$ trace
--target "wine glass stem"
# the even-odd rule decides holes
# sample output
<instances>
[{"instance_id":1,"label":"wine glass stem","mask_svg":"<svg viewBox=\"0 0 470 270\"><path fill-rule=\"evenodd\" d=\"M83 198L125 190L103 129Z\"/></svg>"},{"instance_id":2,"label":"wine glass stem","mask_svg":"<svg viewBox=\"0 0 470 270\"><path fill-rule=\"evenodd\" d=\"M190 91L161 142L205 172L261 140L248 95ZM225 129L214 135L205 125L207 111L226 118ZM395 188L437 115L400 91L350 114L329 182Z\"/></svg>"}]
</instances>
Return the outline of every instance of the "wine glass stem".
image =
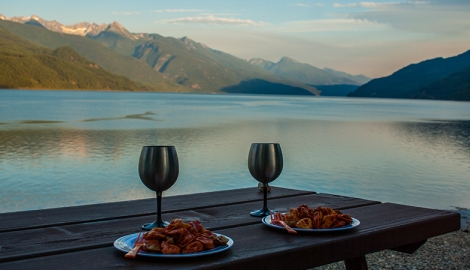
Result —
<instances>
[{"instance_id":1,"label":"wine glass stem","mask_svg":"<svg viewBox=\"0 0 470 270\"><path fill-rule=\"evenodd\" d=\"M267 202L267 192L268 188L267 187L267 183L263 183L263 190L264 194L263 194L264 196L263 209L266 210L268 209Z\"/></svg>"},{"instance_id":2,"label":"wine glass stem","mask_svg":"<svg viewBox=\"0 0 470 270\"><path fill-rule=\"evenodd\" d=\"M162 191L158 191L156 192L157 198L157 224L161 224L163 223L161 215L161 207L162 195Z\"/></svg>"}]
</instances>

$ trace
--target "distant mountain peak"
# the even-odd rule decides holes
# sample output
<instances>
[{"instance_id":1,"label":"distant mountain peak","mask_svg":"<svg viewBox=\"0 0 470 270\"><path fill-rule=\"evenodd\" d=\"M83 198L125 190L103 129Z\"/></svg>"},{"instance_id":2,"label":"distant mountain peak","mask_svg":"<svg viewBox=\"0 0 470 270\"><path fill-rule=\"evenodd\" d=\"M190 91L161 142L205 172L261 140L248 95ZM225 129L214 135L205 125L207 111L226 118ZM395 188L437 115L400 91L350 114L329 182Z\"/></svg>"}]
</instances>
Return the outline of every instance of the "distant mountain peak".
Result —
<instances>
[{"instance_id":1,"label":"distant mountain peak","mask_svg":"<svg viewBox=\"0 0 470 270\"><path fill-rule=\"evenodd\" d=\"M357 75L353 75L340 71L339 71L329 68L324 67L323 70L333 75L350 79L356 82L358 83L356 84L362 85L370 81L371 79L361 74Z\"/></svg>"},{"instance_id":2,"label":"distant mountain peak","mask_svg":"<svg viewBox=\"0 0 470 270\"><path fill-rule=\"evenodd\" d=\"M111 31L122 35L127 37L131 39L138 39L138 37L137 36L132 34L119 23L117 21L113 21L111 24L110 23L106 29L107 31Z\"/></svg>"},{"instance_id":3,"label":"distant mountain peak","mask_svg":"<svg viewBox=\"0 0 470 270\"><path fill-rule=\"evenodd\" d=\"M186 36L185 36L181 38L180 37L180 41L181 41L185 44L186 44L189 49L197 50L196 46L195 45L195 44L199 44L198 43L191 39ZM206 47L205 45L202 47Z\"/></svg>"},{"instance_id":4,"label":"distant mountain peak","mask_svg":"<svg viewBox=\"0 0 470 270\"><path fill-rule=\"evenodd\" d=\"M261 58L253 58L247 61L250 62L248 63L255 65L255 66L259 66L267 70L270 70L275 64L276 63L266 60L265 60Z\"/></svg>"},{"instance_id":5,"label":"distant mountain peak","mask_svg":"<svg viewBox=\"0 0 470 270\"><path fill-rule=\"evenodd\" d=\"M95 36L102 32L106 30L110 30L121 34L132 39L137 39L137 37L133 35L126 29L120 24L116 21L108 25L106 24L99 25L95 23L91 24L87 22L83 22L71 25L66 26L54 20L48 21L43 19L37 15L32 15L28 17L21 16L8 18L0 14L0 19L5 20L11 21L24 24L30 24L43 27L51 31L68 34L84 36L88 35Z\"/></svg>"},{"instance_id":6,"label":"distant mountain peak","mask_svg":"<svg viewBox=\"0 0 470 270\"><path fill-rule=\"evenodd\" d=\"M263 64L267 62L271 62L266 60L265 60L261 58L253 58L247 61L252 64L259 64L257 65Z\"/></svg>"},{"instance_id":7,"label":"distant mountain peak","mask_svg":"<svg viewBox=\"0 0 470 270\"><path fill-rule=\"evenodd\" d=\"M199 45L199 43L186 36L182 36L184 37L180 38L180 42L181 41L186 44L188 45L191 44L198 43Z\"/></svg>"},{"instance_id":8,"label":"distant mountain peak","mask_svg":"<svg viewBox=\"0 0 470 270\"><path fill-rule=\"evenodd\" d=\"M110 25L109 23L109 28L119 29L120 31L125 32L129 32L128 30L124 28L121 24L116 21L113 21Z\"/></svg>"},{"instance_id":9,"label":"distant mountain peak","mask_svg":"<svg viewBox=\"0 0 470 270\"><path fill-rule=\"evenodd\" d=\"M291 58L285 56L281 58L279 62L279 63L284 62L301 63Z\"/></svg>"},{"instance_id":10,"label":"distant mountain peak","mask_svg":"<svg viewBox=\"0 0 470 270\"><path fill-rule=\"evenodd\" d=\"M309 64L303 63L288 57L284 56L276 63L259 58L253 58L247 62L257 66L259 66L281 77L309 85L337 85L341 84L346 85L359 85L371 80L363 75L355 76L343 72L337 71L330 69L320 69Z\"/></svg>"},{"instance_id":11,"label":"distant mountain peak","mask_svg":"<svg viewBox=\"0 0 470 270\"><path fill-rule=\"evenodd\" d=\"M96 36L103 31L108 28L108 25L105 24L99 25L95 23L94 23L90 25L89 24L85 31L87 36Z\"/></svg>"},{"instance_id":12,"label":"distant mountain peak","mask_svg":"<svg viewBox=\"0 0 470 270\"><path fill-rule=\"evenodd\" d=\"M179 39L179 40L188 45L191 44L197 44L205 48L209 48L208 46L202 43L194 41L194 40L186 36L184 36Z\"/></svg>"}]
</instances>

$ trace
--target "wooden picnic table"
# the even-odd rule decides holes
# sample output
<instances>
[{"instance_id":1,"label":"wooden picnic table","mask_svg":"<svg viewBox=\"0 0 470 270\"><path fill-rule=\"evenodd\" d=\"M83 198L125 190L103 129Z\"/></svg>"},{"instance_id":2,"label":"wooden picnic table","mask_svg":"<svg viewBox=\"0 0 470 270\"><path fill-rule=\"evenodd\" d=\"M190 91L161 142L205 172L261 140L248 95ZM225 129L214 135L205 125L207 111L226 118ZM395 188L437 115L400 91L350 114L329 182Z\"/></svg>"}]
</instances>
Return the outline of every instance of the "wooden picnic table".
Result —
<instances>
[{"instance_id":1,"label":"wooden picnic table","mask_svg":"<svg viewBox=\"0 0 470 270\"><path fill-rule=\"evenodd\" d=\"M124 254L113 246L114 241L123 236L142 231L141 225L155 220L156 199L149 199L9 213L0 214L0 269L99 269L110 268L143 269L305 269L344 260L347 269L367 269L366 254L388 249L411 253L425 243L428 238L458 230L460 226L460 215L454 212L430 209L328 194L318 194L314 192L273 187L267 198L270 209L281 211L304 204L314 207L318 205L339 209L359 220L361 224L354 229L334 232L289 234L285 231L269 227L262 223L260 218L250 216L249 212L262 206L263 194L256 188L249 188L164 197L162 207L164 221L179 217L186 221L198 219L205 228L232 238L235 244L229 249L219 253L199 257L183 258L156 258L138 257L134 259L125 259Z\"/></svg>"}]
</instances>

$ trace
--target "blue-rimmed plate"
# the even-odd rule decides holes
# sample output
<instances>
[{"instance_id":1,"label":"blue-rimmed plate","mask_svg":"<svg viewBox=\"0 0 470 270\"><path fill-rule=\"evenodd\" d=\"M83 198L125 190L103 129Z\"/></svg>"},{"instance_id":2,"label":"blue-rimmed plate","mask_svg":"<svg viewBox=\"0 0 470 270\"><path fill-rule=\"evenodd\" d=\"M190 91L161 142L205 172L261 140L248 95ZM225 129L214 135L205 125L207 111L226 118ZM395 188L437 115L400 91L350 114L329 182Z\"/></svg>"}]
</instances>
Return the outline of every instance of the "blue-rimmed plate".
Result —
<instances>
[{"instance_id":1,"label":"blue-rimmed plate","mask_svg":"<svg viewBox=\"0 0 470 270\"><path fill-rule=\"evenodd\" d=\"M360 225L360 221L354 218L352 218L353 222L352 223L345 226L336 228L320 229L312 229L296 228L292 228L293 230L301 232L327 232L340 231L349 230L354 228ZM262 223L270 227L271 227L279 229L286 230L283 226L271 223L271 217L269 216L264 216L266 217L262 218Z\"/></svg>"},{"instance_id":2,"label":"blue-rimmed plate","mask_svg":"<svg viewBox=\"0 0 470 270\"><path fill-rule=\"evenodd\" d=\"M222 236L227 237L228 241L226 245L216 247L213 249L194 253L178 254L171 254L155 253L140 251L137 254L137 256L154 257L176 258L187 257L195 257L209 255L217 253L222 252L230 248L234 243L232 239L224 235L214 233L218 236ZM121 237L114 242L114 247L119 250L126 253L130 251L134 246L134 244L139 233L132 234Z\"/></svg>"}]
</instances>

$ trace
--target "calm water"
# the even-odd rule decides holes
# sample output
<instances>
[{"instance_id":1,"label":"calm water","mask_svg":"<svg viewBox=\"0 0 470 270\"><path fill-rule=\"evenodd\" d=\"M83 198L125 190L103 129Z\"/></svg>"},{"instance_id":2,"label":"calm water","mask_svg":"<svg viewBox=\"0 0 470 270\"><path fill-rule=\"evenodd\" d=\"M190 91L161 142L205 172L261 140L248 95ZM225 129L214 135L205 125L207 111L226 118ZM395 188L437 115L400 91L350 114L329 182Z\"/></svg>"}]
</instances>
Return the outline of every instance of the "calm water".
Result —
<instances>
[{"instance_id":1,"label":"calm water","mask_svg":"<svg viewBox=\"0 0 470 270\"><path fill-rule=\"evenodd\" d=\"M272 185L441 209L470 206L470 102L376 99L330 98L287 96L210 95L141 93L0 90L0 212L6 212L147 198L156 196L141 183L136 169L142 145L175 145L180 161L180 176L175 184L163 196L257 186L248 171L247 164L248 150L252 142L280 142L284 157L284 171Z\"/></svg>"}]
</instances>

